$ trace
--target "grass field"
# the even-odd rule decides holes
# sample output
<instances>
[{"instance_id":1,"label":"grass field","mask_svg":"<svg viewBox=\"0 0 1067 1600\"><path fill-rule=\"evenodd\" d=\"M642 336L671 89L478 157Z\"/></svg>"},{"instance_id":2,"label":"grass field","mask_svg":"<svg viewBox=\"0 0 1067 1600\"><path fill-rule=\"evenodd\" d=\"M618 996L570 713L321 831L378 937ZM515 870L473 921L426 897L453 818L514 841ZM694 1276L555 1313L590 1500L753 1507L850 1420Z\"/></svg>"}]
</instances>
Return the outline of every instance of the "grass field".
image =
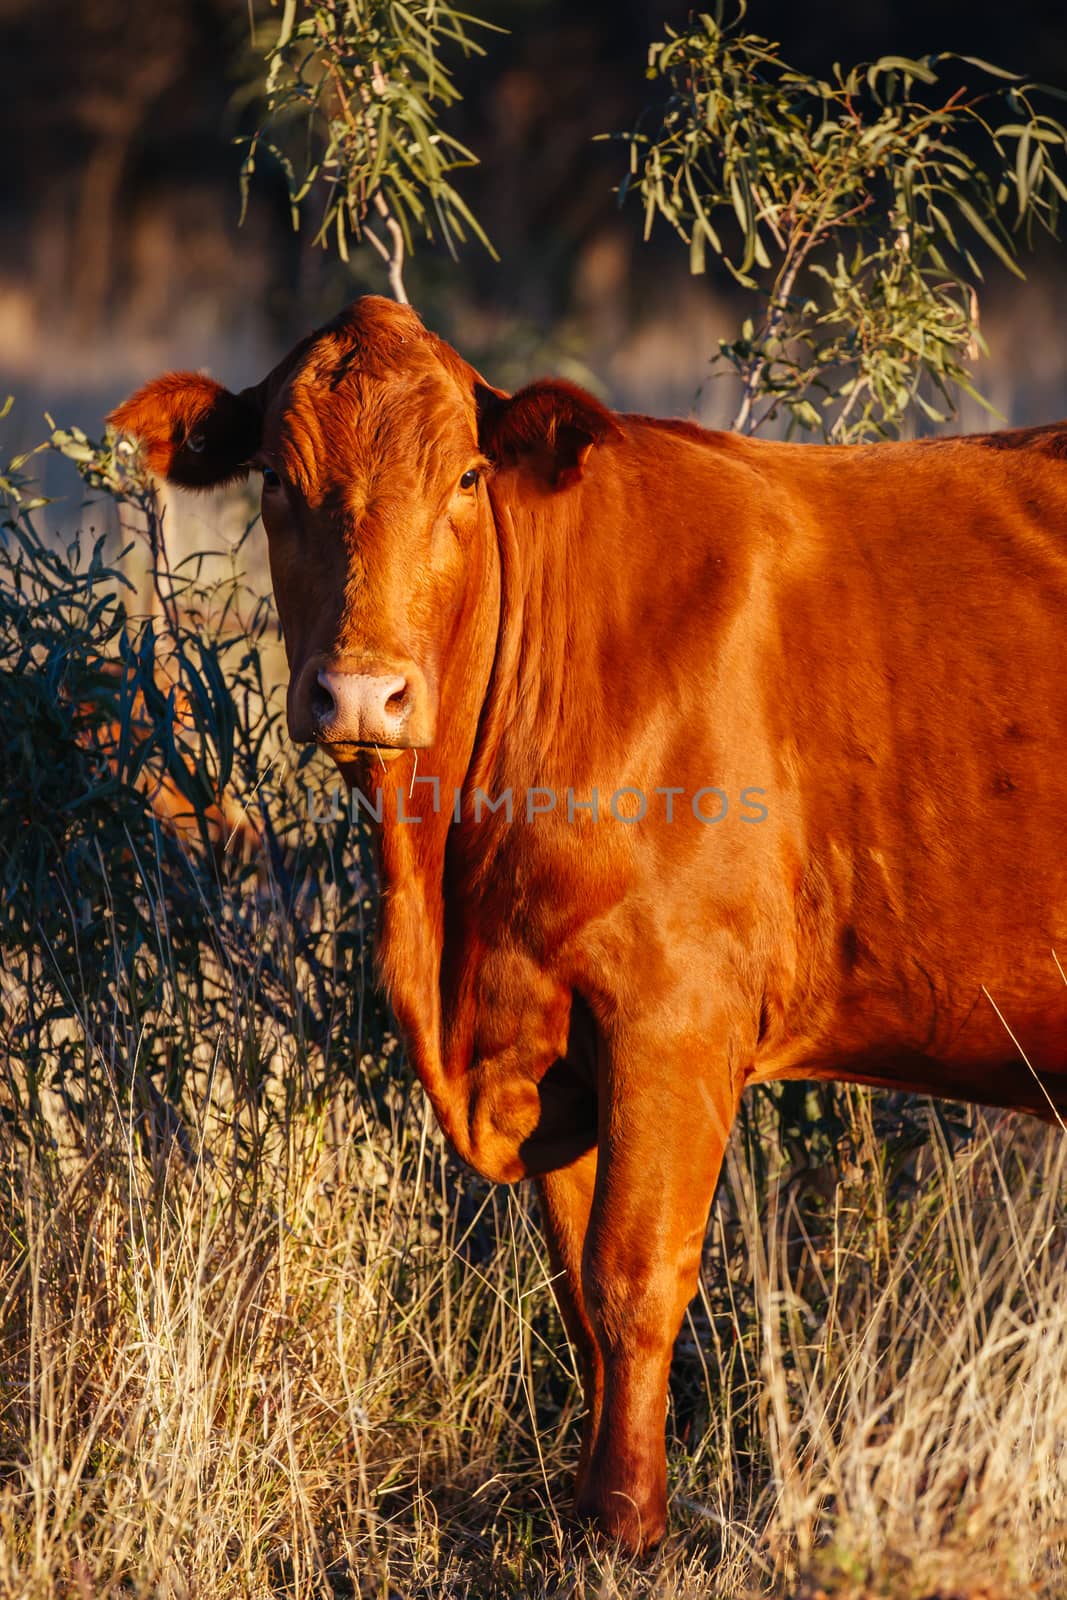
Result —
<instances>
[{"instance_id":1,"label":"grass field","mask_svg":"<svg viewBox=\"0 0 1067 1600\"><path fill-rule=\"evenodd\" d=\"M0 1240L0 1592L3 1596L732 1595L804 1593L998 1596L1063 1594L1067 1331L1062 1302L1064 1149L1057 1132L979 1115L954 1151L931 1113L928 1140L890 1181L863 1096L852 1104L870 1139L856 1168L827 1188L775 1182L759 1204L739 1138L713 1214L704 1284L678 1345L672 1412L672 1535L644 1569L596 1548L566 1515L580 1403L528 1194L490 1188L454 1170L417 1092L352 1089L252 1127L219 1072L178 1140L160 1117L101 1101L77 1133L57 1111L51 1150L4 1139Z\"/></svg>"}]
</instances>

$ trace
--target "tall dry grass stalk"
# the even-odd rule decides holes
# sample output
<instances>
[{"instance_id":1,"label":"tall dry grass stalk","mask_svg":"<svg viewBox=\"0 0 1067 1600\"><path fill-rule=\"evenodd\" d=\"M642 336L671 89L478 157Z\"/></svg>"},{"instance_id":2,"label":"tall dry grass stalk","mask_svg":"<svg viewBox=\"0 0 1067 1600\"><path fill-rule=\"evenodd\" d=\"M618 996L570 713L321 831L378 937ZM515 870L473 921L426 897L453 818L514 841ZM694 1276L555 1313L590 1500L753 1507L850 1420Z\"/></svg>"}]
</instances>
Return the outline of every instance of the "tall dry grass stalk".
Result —
<instances>
[{"instance_id":1,"label":"tall dry grass stalk","mask_svg":"<svg viewBox=\"0 0 1067 1600\"><path fill-rule=\"evenodd\" d=\"M837 1593L1063 1595L1067 1324L1063 1309L1065 1147L1059 1135L1019 1121L975 1119L973 1136L954 1151L931 1116L931 1139L890 1187L863 1098L854 1107L870 1138L863 1161L825 1196L802 1177L777 1183L762 1203L737 1142L710 1227L706 1280L679 1344L673 1414L674 1531L645 1570L597 1549L567 1524L567 1478L575 1458L578 1401L570 1361L551 1305L546 1263L525 1193L491 1189L455 1171L420 1102L400 1086L373 1102L356 1084L321 1106L266 1123L252 1156L234 1139L240 1108L209 1092L185 1152L112 1104L95 1106L91 1127L36 1151L5 1138L0 1201L0 1589L2 1597L416 1595L787 1595L806 1572Z\"/></svg>"}]
</instances>

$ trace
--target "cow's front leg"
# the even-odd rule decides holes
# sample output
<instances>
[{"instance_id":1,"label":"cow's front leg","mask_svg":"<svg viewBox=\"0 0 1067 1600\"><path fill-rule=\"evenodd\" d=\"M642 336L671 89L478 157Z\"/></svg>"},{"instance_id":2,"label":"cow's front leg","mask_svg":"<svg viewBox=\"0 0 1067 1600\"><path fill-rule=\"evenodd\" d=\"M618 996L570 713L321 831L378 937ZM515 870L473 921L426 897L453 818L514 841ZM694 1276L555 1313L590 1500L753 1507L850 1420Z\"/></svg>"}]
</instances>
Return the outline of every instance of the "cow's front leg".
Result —
<instances>
[{"instance_id":1,"label":"cow's front leg","mask_svg":"<svg viewBox=\"0 0 1067 1600\"><path fill-rule=\"evenodd\" d=\"M553 1275L553 1292L567 1333L576 1354L583 1386L585 1408L580 1455L575 1483L576 1498L582 1494L598 1426L603 1388L603 1363L600 1348L585 1305L582 1284L582 1259L593 1199L597 1159L595 1147L566 1168L540 1177L537 1182L543 1223Z\"/></svg>"},{"instance_id":2,"label":"cow's front leg","mask_svg":"<svg viewBox=\"0 0 1067 1600\"><path fill-rule=\"evenodd\" d=\"M692 1055L650 1048L643 1060L633 1049L612 1052L602 1116L597 1179L583 1262L584 1301L601 1350L604 1385L599 1425L577 1510L631 1550L642 1551L658 1542L666 1529L665 1423L672 1347L685 1310L696 1289L706 1223L738 1097L737 1074L722 1057L720 1069L703 1071Z\"/></svg>"}]
</instances>

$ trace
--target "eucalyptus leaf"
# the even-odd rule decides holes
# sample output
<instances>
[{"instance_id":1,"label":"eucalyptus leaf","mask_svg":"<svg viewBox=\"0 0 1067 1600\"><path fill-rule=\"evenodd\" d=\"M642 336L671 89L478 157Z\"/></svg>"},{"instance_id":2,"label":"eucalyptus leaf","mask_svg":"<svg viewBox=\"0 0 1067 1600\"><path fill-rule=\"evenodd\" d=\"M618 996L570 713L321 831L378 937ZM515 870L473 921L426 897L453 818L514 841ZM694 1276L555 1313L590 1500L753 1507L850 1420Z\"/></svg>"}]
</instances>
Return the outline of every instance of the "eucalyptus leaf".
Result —
<instances>
[{"instance_id":1,"label":"eucalyptus leaf","mask_svg":"<svg viewBox=\"0 0 1067 1600\"><path fill-rule=\"evenodd\" d=\"M246 141L240 179L243 217L250 182L261 154L269 154L280 163L288 184L294 229L300 227L311 210L315 243L333 242L341 261L349 262L351 248L364 239L367 221L385 222L373 234L387 254L392 291L405 299L401 269L417 238L444 243L450 251L470 233L493 254L491 243L452 183L451 175L477 158L440 125L441 113L460 99L448 65L449 53L482 54L474 30L505 30L437 0L285 0L282 18L265 58L262 125Z\"/></svg>"},{"instance_id":2,"label":"eucalyptus leaf","mask_svg":"<svg viewBox=\"0 0 1067 1600\"><path fill-rule=\"evenodd\" d=\"M659 217L685 241L692 271L704 272L711 254L759 304L759 314L747 313L740 338L722 340L714 361L740 385L734 426L749 431L774 424L787 406L790 426L818 427L833 441L899 434L915 418L940 422L950 413L954 394L977 392L970 368L983 351L977 292L990 259L1021 277L1017 243L1038 228L1051 232L1067 192L1067 131L1041 104L1054 91L972 57L941 53L915 58L892 54L818 78L790 66L774 45L746 28L743 7L727 18L722 4L650 46L649 71L667 92L664 104L625 135L628 170L619 190L620 203L637 194L643 207L646 238ZM942 74L963 63L984 80L964 96L942 85Z\"/></svg>"}]
</instances>

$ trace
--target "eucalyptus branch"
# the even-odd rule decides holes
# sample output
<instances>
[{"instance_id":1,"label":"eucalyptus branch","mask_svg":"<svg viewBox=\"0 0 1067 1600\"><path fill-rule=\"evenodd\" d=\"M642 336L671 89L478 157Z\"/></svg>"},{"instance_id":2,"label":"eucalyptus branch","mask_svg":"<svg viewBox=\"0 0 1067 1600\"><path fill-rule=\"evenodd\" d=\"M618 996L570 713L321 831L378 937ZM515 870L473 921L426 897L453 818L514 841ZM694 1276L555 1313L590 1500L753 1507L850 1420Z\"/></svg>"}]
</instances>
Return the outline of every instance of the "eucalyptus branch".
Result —
<instances>
[{"instance_id":1,"label":"eucalyptus branch","mask_svg":"<svg viewBox=\"0 0 1067 1600\"><path fill-rule=\"evenodd\" d=\"M363 213L349 205L349 212L356 235L365 237L386 264L391 291L399 303L408 304L409 300L403 280L405 245L403 232L382 190L379 186L373 190L370 201L383 224L390 241L388 248L373 230L366 226ZM359 92L362 109L360 114L361 130L372 160L376 162L379 155L379 141L375 130L372 112L372 94L361 69L358 65L352 73ZM351 130L354 119L339 67L326 56L326 68L333 82L339 105ZM373 61L371 71L374 94L384 97L388 89L379 62ZM321 18L316 16L316 28L327 51L331 42Z\"/></svg>"},{"instance_id":2,"label":"eucalyptus branch","mask_svg":"<svg viewBox=\"0 0 1067 1600\"><path fill-rule=\"evenodd\" d=\"M797 276L803 264L807 249L796 253L788 262L773 291L768 316L760 335L759 344L763 352L777 339L785 326L789 315L789 305ZM754 405L763 391L763 380L770 358L761 352L749 366L742 384L741 398L731 427L733 431L748 433L756 431L751 422Z\"/></svg>"},{"instance_id":3,"label":"eucalyptus branch","mask_svg":"<svg viewBox=\"0 0 1067 1600\"><path fill-rule=\"evenodd\" d=\"M484 53L469 30L492 28L438 0L286 0L282 23L266 56L263 123L248 141L241 183L245 197L261 151L273 153L287 175L294 227L316 194L323 203L314 241L325 246L331 239L346 262L350 244L368 243L385 264L392 294L406 302L404 269L417 237L444 244L451 254L471 233L493 254L488 239L451 180L456 170L476 163L476 157L441 126L441 113L460 99L442 54L458 48L464 55Z\"/></svg>"},{"instance_id":4,"label":"eucalyptus branch","mask_svg":"<svg viewBox=\"0 0 1067 1600\"><path fill-rule=\"evenodd\" d=\"M786 413L789 428L817 429L835 442L899 432L916 410L933 423L947 420L961 391L979 399L970 368L981 350L978 295L983 258L993 257L1019 277L1018 252L1036 226L1055 234L1060 202L1067 199L1067 128L1039 106L1044 90L986 62L945 52L915 60L893 56L820 78L791 69L775 44L743 29L743 12L724 24L725 2L650 47L649 76L665 81L669 98L655 120L647 117L627 136L630 170L620 186L620 200L635 191L644 203L646 237L658 216L688 245L691 271L703 272L709 251L766 309L758 328L749 317L713 360L740 384L733 426L751 433Z\"/></svg>"},{"instance_id":5,"label":"eucalyptus branch","mask_svg":"<svg viewBox=\"0 0 1067 1600\"><path fill-rule=\"evenodd\" d=\"M395 299L404 304L410 303L403 280L403 270L405 255L403 232L382 194L378 192L374 197L374 204L390 237L391 247L387 247L372 229L364 224L363 235L385 262L391 290Z\"/></svg>"},{"instance_id":6,"label":"eucalyptus branch","mask_svg":"<svg viewBox=\"0 0 1067 1600\"><path fill-rule=\"evenodd\" d=\"M403 270L405 255L405 243L402 229L381 188L374 190L372 202L389 236L391 249L381 251L387 264L389 281L394 297L402 303L409 303L403 279ZM374 93L384 97L387 87L379 64L376 60L372 65L372 81ZM378 145L372 122L368 116L367 123L368 144L373 154L377 157ZM366 84L360 79L361 96L366 90ZM374 238L375 245L380 242Z\"/></svg>"},{"instance_id":7,"label":"eucalyptus branch","mask_svg":"<svg viewBox=\"0 0 1067 1600\"><path fill-rule=\"evenodd\" d=\"M855 382L847 398L832 424L829 433L830 441L837 443L848 438L848 419L861 395L868 391L869 385L867 378L859 378Z\"/></svg>"}]
</instances>

